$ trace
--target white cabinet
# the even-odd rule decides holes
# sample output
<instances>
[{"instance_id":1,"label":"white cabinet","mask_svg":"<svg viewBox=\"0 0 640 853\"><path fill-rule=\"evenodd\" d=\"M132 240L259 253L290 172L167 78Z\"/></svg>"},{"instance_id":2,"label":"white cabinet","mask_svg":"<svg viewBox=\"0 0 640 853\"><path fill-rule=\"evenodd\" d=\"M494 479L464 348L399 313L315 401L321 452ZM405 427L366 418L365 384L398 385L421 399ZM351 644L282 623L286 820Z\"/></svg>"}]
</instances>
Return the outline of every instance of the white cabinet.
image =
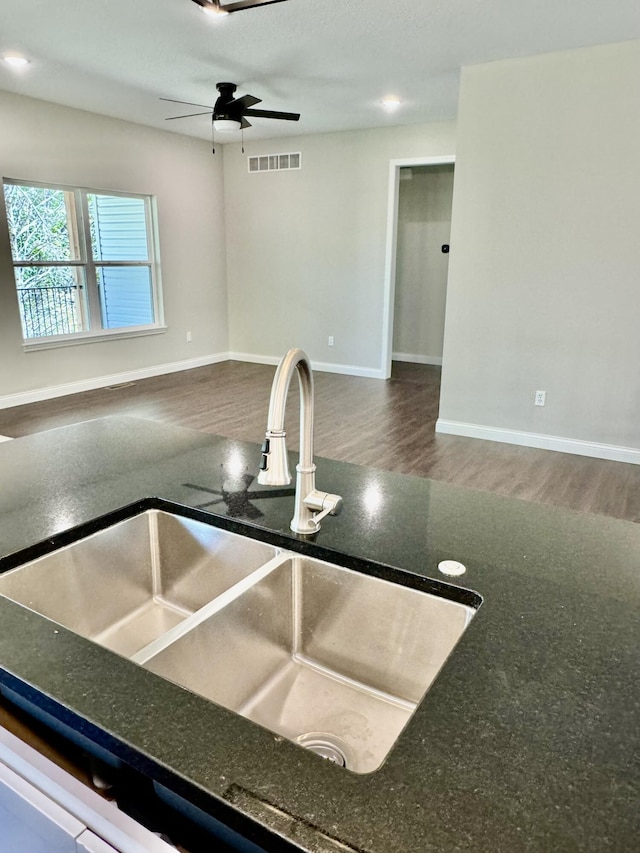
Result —
<instances>
[{"instance_id":1,"label":"white cabinet","mask_svg":"<svg viewBox=\"0 0 640 853\"><path fill-rule=\"evenodd\" d=\"M40 754L0 726L0 853L104 853L175 853L175 848L163 841Z\"/></svg>"},{"instance_id":2,"label":"white cabinet","mask_svg":"<svg viewBox=\"0 0 640 853\"><path fill-rule=\"evenodd\" d=\"M0 853L14 853L19 850L31 853L76 853L76 839L86 828L80 821L9 768L0 763Z\"/></svg>"},{"instance_id":3,"label":"white cabinet","mask_svg":"<svg viewBox=\"0 0 640 853\"><path fill-rule=\"evenodd\" d=\"M85 830L77 839L77 853L118 853L115 848L108 844L89 830Z\"/></svg>"}]
</instances>

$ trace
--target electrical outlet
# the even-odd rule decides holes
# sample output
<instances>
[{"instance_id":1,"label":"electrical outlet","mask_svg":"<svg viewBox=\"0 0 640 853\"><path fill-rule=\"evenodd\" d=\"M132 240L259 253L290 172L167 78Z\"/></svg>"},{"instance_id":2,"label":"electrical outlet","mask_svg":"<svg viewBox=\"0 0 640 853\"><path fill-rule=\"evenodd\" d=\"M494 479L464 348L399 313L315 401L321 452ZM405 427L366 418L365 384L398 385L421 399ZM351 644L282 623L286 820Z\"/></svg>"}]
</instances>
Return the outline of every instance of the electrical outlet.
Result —
<instances>
[{"instance_id":1,"label":"electrical outlet","mask_svg":"<svg viewBox=\"0 0 640 853\"><path fill-rule=\"evenodd\" d=\"M192 342L192 333L191 331L187 331L186 334L186 341L188 342Z\"/></svg>"},{"instance_id":2,"label":"electrical outlet","mask_svg":"<svg viewBox=\"0 0 640 853\"><path fill-rule=\"evenodd\" d=\"M542 390L538 390L535 393L534 405L539 406L545 406L546 395L546 391Z\"/></svg>"},{"instance_id":3,"label":"electrical outlet","mask_svg":"<svg viewBox=\"0 0 640 853\"><path fill-rule=\"evenodd\" d=\"M328 345L329 347L333 347L334 345L334 336L329 336L328 339Z\"/></svg>"}]
</instances>

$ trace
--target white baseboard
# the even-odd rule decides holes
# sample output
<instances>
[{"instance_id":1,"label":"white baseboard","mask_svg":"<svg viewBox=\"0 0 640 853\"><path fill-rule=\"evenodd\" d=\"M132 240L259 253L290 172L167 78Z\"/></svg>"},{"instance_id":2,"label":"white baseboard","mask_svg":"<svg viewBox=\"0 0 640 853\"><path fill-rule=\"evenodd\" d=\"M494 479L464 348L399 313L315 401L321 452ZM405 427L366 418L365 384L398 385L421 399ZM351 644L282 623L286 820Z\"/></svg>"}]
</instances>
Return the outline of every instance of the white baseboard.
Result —
<instances>
[{"instance_id":1,"label":"white baseboard","mask_svg":"<svg viewBox=\"0 0 640 853\"><path fill-rule=\"evenodd\" d=\"M396 352L392 352L392 360L403 362L417 363L422 364L441 366L443 361L442 357Z\"/></svg>"},{"instance_id":2,"label":"white baseboard","mask_svg":"<svg viewBox=\"0 0 640 853\"><path fill-rule=\"evenodd\" d=\"M491 427L475 424L438 419L435 428L437 433L447 434L500 442L615 461L636 464L640 464L640 449L535 433Z\"/></svg>"},{"instance_id":3,"label":"white baseboard","mask_svg":"<svg viewBox=\"0 0 640 853\"><path fill-rule=\"evenodd\" d=\"M55 398L122 383L135 381L156 376L195 368L228 360L228 353L224 352L170 363L159 364L148 367L107 375L100 376L49 387L41 388L0 397L0 409L8 408Z\"/></svg>"},{"instance_id":4,"label":"white baseboard","mask_svg":"<svg viewBox=\"0 0 640 853\"><path fill-rule=\"evenodd\" d=\"M379 369L367 368L355 366L313 361L311 363L313 371L350 375L371 378L385 379L383 371ZM265 356L248 353L230 352L227 357L232 360L263 364L277 365L280 361L280 357L272 356Z\"/></svg>"},{"instance_id":5,"label":"white baseboard","mask_svg":"<svg viewBox=\"0 0 640 853\"><path fill-rule=\"evenodd\" d=\"M105 387L191 369L230 360L277 365L281 358L274 356L263 356L246 353L224 352L170 363L159 364L148 367L61 384L8 395L0 396L0 409L4 409ZM316 362L312 362L312 370L373 378L385 378L381 370L345 365Z\"/></svg>"}]
</instances>

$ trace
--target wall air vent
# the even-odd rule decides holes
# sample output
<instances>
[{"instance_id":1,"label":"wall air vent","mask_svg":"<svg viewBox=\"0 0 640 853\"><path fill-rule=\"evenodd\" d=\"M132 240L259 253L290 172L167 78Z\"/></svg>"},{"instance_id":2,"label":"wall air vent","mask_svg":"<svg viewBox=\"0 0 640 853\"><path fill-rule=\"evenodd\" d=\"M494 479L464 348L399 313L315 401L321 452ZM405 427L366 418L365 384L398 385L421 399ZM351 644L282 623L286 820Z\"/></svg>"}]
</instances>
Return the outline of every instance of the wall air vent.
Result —
<instances>
[{"instance_id":1,"label":"wall air vent","mask_svg":"<svg viewBox=\"0 0 640 853\"><path fill-rule=\"evenodd\" d=\"M297 170L301 169L301 152L295 152L293 153L273 154L248 157L248 171L252 173L298 169Z\"/></svg>"}]
</instances>

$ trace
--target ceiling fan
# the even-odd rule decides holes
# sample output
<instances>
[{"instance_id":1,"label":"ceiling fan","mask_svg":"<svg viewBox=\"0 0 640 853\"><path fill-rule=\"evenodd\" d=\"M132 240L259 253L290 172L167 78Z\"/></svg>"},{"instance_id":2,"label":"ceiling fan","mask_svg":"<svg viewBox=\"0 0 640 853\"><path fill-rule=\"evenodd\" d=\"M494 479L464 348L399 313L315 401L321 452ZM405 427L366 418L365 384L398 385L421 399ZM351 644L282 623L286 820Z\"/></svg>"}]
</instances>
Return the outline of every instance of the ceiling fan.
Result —
<instances>
[{"instance_id":1,"label":"ceiling fan","mask_svg":"<svg viewBox=\"0 0 640 853\"><path fill-rule=\"evenodd\" d=\"M216 16L223 16L240 10L253 8L264 5L267 5L279 2L283 2L286 0L237 0L223 5L219 0L192 0L201 7L204 12Z\"/></svg>"},{"instance_id":2,"label":"ceiling fan","mask_svg":"<svg viewBox=\"0 0 640 853\"><path fill-rule=\"evenodd\" d=\"M237 88L237 84L226 82L215 84L219 94L214 106L210 106L164 98L159 100L205 108L205 112L170 117L165 120L174 120L211 113L212 117L213 129L222 132L235 131L251 127L251 123L247 120L246 116L293 121L299 120L301 114L268 110L253 109L253 106L261 102L259 98L248 94L238 98L234 94ZM271 2L279 2L282 0L271 0Z\"/></svg>"}]
</instances>

